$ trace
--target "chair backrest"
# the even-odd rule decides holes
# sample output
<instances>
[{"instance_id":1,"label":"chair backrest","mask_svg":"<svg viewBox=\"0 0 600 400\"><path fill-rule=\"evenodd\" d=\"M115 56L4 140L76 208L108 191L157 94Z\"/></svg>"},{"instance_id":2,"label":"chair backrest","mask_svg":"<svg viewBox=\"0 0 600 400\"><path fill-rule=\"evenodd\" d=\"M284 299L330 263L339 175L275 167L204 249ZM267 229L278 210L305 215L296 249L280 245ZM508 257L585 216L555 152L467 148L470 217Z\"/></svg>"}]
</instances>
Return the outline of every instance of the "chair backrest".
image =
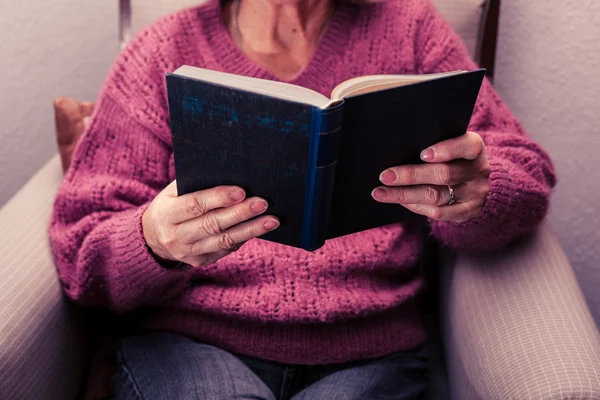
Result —
<instances>
[{"instance_id":1,"label":"chair backrest","mask_svg":"<svg viewBox=\"0 0 600 400\"><path fill-rule=\"evenodd\" d=\"M489 77L493 72L499 9L499 0L431 0L462 38L471 56L474 60L487 69ZM186 7L198 5L211 0L120 0L121 40L124 44L132 35L159 17Z\"/></svg>"}]
</instances>

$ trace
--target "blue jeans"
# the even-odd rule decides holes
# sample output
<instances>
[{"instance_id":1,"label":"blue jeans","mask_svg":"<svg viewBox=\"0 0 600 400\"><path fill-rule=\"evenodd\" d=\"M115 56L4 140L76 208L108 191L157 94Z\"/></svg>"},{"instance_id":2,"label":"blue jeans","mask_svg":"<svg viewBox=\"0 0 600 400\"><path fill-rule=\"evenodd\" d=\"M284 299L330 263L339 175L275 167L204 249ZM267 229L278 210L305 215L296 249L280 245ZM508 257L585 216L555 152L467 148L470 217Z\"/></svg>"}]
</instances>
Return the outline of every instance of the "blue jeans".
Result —
<instances>
[{"instance_id":1,"label":"blue jeans","mask_svg":"<svg viewBox=\"0 0 600 400\"><path fill-rule=\"evenodd\" d=\"M414 400L423 398L427 382L427 359L425 347L412 351L399 352L377 359L341 364L320 366L286 365L233 354L212 346L197 343L182 336L164 333L154 333L121 339L117 353L119 366L115 379L117 399L172 400L214 399L293 400L348 400L357 399L366 400L389 399Z\"/></svg>"}]
</instances>

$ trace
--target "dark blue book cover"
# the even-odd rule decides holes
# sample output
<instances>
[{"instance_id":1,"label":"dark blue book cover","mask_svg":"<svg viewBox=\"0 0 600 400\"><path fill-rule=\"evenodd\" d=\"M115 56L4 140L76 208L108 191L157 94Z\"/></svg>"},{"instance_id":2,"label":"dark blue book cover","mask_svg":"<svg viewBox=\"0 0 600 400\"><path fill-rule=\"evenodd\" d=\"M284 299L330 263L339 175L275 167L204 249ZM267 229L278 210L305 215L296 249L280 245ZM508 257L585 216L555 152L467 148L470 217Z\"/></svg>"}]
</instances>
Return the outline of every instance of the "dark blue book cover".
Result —
<instances>
[{"instance_id":1,"label":"dark blue book cover","mask_svg":"<svg viewBox=\"0 0 600 400\"><path fill-rule=\"evenodd\" d=\"M371 196L371 190L380 185L379 174L384 170L393 166L422 163L420 156L421 151L434 144L464 134L467 130L485 72L485 70L479 70L352 97L345 100L342 123L342 136L339 151L327 237L331 238L369 229L412 218L423 218L398 205L377 203Z\"/></svg>"},{"instance_id":2,"label":"dark blue book cover","mask_svg":"<svg viewBox=\"0 0 600 400\"><path fill-rule=\"evenodd\" d=\"M402 206L377 203L369 194L377 186L379 173L390 166L419 162L419 151L439 141L462 134L466 131L483 77L484 71L475 71L348 98L327 109L174 74L167 74L167 84L177 183L179 195L220 185L240 185L251 196L261 196L269 202L268 212L280 218L282 226L262 238L280 243L311 250L321 247L327 239L401 221L412 216Z\"/></svg>"}]
</instances>

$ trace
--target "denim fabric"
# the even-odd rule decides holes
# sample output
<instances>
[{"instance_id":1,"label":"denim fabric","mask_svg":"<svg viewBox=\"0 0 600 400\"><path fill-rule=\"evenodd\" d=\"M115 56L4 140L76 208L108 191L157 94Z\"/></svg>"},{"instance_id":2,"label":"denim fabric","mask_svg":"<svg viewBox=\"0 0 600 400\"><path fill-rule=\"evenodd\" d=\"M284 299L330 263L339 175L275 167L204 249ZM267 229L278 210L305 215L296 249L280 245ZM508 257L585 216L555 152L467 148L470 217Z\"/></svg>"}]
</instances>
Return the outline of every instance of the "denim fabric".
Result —
<instances>
[{"instance_id":1,"label":"denim fabric","mask_svg":"<svg viewBox=\"0 0 600 400\"><path fill-rule=\"evenodd\" d=\"M152 333L121 339L118 351L119 369L115 377L117 399L130 400L195 400L247 399L260 400L354 400L375 400L382 399L415 400L423 398L427 382L427 356L424 348L411 351L399 352L377 359L342 364L309 366L301 365L287 365L234 354L212 346L197 343L182 336L164 333Z\"/></svg>"}]
</instances>

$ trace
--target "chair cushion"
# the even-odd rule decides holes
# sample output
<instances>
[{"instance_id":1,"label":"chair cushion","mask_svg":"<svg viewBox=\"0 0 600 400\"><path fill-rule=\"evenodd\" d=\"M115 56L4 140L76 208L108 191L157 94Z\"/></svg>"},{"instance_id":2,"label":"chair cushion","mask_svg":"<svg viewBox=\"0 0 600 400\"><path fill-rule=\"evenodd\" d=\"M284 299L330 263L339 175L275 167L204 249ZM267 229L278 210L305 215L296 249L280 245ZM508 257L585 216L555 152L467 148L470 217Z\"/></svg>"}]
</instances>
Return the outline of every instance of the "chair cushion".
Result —
<instances>
[{"instance_id":1,"label":"chair cushion","mask_svg":"<svg viewBox=\"0 0 600 400\"><path fill-rule=\"evenodd\" d=\"M155 20L163 16L184 8L203 4L210 0L130 0L131 8L131 35L135 34Z\"/></svg>"},{"instance_id":2,"label":"chair cushion","mask_svg":"<svg viewBox=\"0 0 600 400\"><path fill-rule=\"evenodd\" d=\"M63 172L66 172L70 165L73 154L80 137L84 132L94 108L94 104L90 102L81 102L71 98L65 97L59 97L54 102L56 138L62 165Z\"/></svg>"},{"instance_id":3,"label":"chair cushion","mask_svg":"<svg viewBox=\"0 0 600 400\"><path fill-rule=\"evenodd\" d=\"M484 19L483 14L486 7L485 6L489 0L431 0L435 5L462 38L471 57L478 61L479 32ZM127 38L134 34L158 18L169 13L179 10L186 7L199 5L209 0L131 0L131 13L130 18L123 16L126 20L130 19L130 32L122 33L121 37Z\"/></svg>"},{"instance_id":4,"label":"chair cushion","mask_svg":"<svg viewBox=\"0 0 600 400\"><path fill-rule=\"evenodd\" d=\"M479 55L478 53L480 32L484 23L484 13L489 0L432 0L440 12L462 39L469 53L474 60L479 61Z\"/></svg>"}]
</instances>

